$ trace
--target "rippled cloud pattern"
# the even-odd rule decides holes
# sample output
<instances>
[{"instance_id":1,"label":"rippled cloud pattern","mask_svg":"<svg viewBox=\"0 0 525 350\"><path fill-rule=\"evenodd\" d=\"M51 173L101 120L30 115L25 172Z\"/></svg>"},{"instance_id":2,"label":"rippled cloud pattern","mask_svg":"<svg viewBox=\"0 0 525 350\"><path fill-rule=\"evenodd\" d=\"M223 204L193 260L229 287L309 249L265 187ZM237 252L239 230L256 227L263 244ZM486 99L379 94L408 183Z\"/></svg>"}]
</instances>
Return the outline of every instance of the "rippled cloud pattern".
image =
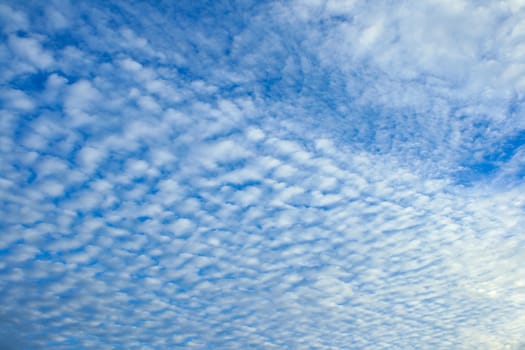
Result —
<instances>
[{"instance_id":1,"label":"rippled cloud pattern","mask_svg":"<svg viewBox=\"0 0 525 350\"><path fill-rule=\"evenodd\" d=\"M525 340L525 5L522 0L483 1L463 0L386 1L336 0L266 1L49 1L1 1L0 8L0 339L1 349L521 349Z\"/></svg>"}]
</instances>

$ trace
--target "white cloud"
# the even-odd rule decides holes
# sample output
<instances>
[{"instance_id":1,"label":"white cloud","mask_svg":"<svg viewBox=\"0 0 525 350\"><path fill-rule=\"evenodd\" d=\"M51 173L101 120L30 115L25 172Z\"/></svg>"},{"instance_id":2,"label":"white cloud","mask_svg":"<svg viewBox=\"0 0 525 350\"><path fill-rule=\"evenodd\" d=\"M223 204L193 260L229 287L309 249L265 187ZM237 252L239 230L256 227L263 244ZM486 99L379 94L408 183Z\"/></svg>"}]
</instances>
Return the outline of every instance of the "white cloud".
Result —
<instances>
[{"instance_id":1,"label":"white cloud","mask_svg":"<svg viewBox=\"0 0 525 350\"><path fill-rule=\"evenodd\" d=\"M69 86L67 95L64 102L64 107L67 113L80 122L84 122L86 117L84 113L97 108L96 104L101 100L101 93L94 87L92 83L86 80L80 80Z\"/></svg>"},{"instance_id":2,"label":"white cloud","mask_svg":"<svg viewBox=\"0 0 525 350\"><path fill-rule=\"evenodd\" d=\"M147 344L160 348L325 348L501 348L519 346L523 332L520 311L525 307L522 227L525 227L523 187L516 179L522 170L523 152L517 142L488 180L461 185L451 172L427 165L435 162L458 168L465 154L481 162L498 147L484 141L504 139L520 128L520 44L519 3L479 4L471 2L399 4L352 1L315 1L265 4L252 9L229 8L238 26L215 22L213 6L191 21L191 34L184 29L188 19L177 3L156 10L144 3L117 5L110 17L105 8L79 3L78 13L66 17L77 44L49 53L62 71L43 77L44 91L25 91L26 81L16 72L3 78L9 80L0 133L1 156L0 199L2 222L0 276L0 313L29 326L17 329L23 338L34 339L34 348L71 348L71 344L88 349L118 347L140 349ZM40 22L24 24L30 32L23 38L6 29L16 45L43 51L49 34ZM512 115L504 110L513 93L518 105ZM28 5L17 16L33 18L36 12ZM32 63L31 56L19 51L19 59ZM493 101L501 114L487 114ZM34 111L35 117L21 119L22 112ZM0 14L15 11L0 6ZM65 27L57 21L52 31ZM182 21L173 26L171 15Z\"/></svg>"},{"instance_id":3,"label":"white cloud","mask_svg":"<svg viewBox=\"0 0 525 350\"><path fill-rule=\"evenodd\" d=\"M97 169L100 163L106 156L105 152L103 150L90 146L84 146L79 152L77 156L77 160L84 170L85 168L87 172L92 172Z\"/></svg>"},{"instance_id":4,"label":"white cloud","mask_svg":"<svg viewBox=\"0 0 525 350\"><path fill-rule=\"evenodd\" d=\"M47 21L48 21L50 26L56 30L62 30L68 27L70 24L65 14L60 11L57 8L49 7L46 10Z\"/></svg>"},{"instance_id":5,"label":"white cloud","mask_svg":"<svg viewBox=\"0 0 525 350\"><path fill-rule=\"evenodd\" d=\"M121 61L121 64L124 69L134 72L138 72L138 71L142 70L143 66L139 63L130 58L126 58Z\"/></svg>"},{"instance_id":6,"label":"white cloud","mask_svg":"<svg viewBox=\"0 0 525 350\"><path fill-rule=\"evenodd\" d=\"M38 161L37 165L38 173L37 171L38 177L45 177L49 175L54 175L56 176L63 173L68 171L69 167L66 162L56 157L46 157Z\"/></svg>"},{"instance_id":7,"label":"white cloud","mask_svg":"<svg viewBox=\"0 0 525 350\"><path fill-rule=\"evenodd\" d=\"M198 154L200 162L207 167L215 167L222 163L237 161L247 157L251 154L239 144L232 140L228 139L207 144L203 144L202 148L198 149Z\"/></svg>"},{"instance_id":8,"label":"white cloud","mask_svg":"<svg viewBox=\"0 0 525 350\"><path fill-rule=\"evenodd\" d=\"M352 100L353 113L340 113L339 119L328 121L340 129L346 122L365 135L364 140L370 148L393 153L401 150L400 157L406 157L409 147L403 135L418 135L417 150L425 149L433 163L444 171L448 164L464 157L472 150L473 124L489 122L496 133L482 135L490 141L524 128L520 119L508 115L507 106L513 98L521 99L523 95L521 58L523 37L520 23L521 9L510 2L488 3L484 4L467 1L449 3L425 1L414 4L380 2L372 4L362 1L346 2L293 2L288 5L276 4L274 10L282 21L308 39L302 42L306 51L316 56L333 82L341 81L345 91L334 91L333 100L341 99L341 110L345 109L345 101ZM370 107L378 111L375 117L361 118L359 110L364 109L363 114ZM456 140L454 147L448 146L453 134ZM353 132L352 128L343 127L347 135ZM371 124L374 134L367 134Z\"/></svg>"},{"instance_id":9,"label":"white cloud","mask_svg":"<svg viewBox=\"0 0 525 350\"><path fill-rule=\"evenodd\" d=\"M54 61L52 54L43 48L39 40L35 38L25 37L21 37L11 35L8 40L10 48L20 57L26 60L36 67L40 69L45 69L49 68L53 65Z\"/></svg>"},{"instance_id":10,"label":"white cloud","mask_svg":"<svg viewBox=\"0 0 525 350\"><path fill-rule=\"evenodd\" d=\"M138 105L143 109L148 112L160 112L161 108L157 102L150 96L142 96L138 98Z\"/></svg>"},{"instance_id":11,"label":"white cloud","mask_svg":"<svg viewBox=\"0 0 525 350\"><path fill-rule=\"evenodd\" d=\"M27 94L22 91L13 89L6 90L0 91L0 95L5 104L10 107L16 110L23 111L30 111L35 108L35 103Z\"/></svg>"},{"instance_id":12,"label":"white cloud","mask_svg":"<svg viewBox=\"0 0 525 350\"><path fill-rule=\"evenodd\" d=\"M15 10L9 6L5 4L0 4L0 15L2 19L3 26L3 30L9 33L11 32L15 32L18 30L26 30L29 26L29 22L25 13Z\"/></svg>"},{"instance_id":13,"label":"white cloud","mask_svg":"<svg viewBox=\"0 0 525 350\"><path fill-rule=\"evenodd\" d=\"M265 135L263 131L257 128L252 128L254 127L250 128L249 128L246 133L248 139L251 140L256 141L260 141L264 139L265 137Z\"/></svg>"}]
</instances>

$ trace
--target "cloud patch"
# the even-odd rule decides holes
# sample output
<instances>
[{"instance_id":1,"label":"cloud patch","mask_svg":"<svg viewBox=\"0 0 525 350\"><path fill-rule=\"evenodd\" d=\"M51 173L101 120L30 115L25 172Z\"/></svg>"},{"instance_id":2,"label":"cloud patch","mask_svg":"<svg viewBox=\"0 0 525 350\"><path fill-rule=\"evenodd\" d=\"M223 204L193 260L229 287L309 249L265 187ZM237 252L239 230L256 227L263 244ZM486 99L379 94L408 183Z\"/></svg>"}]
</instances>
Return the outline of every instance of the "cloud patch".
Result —
<instances>
[{"instance_id":1,"label":"cloud patch","mask_svg":"<svg viewBox=\"0 0 525 350\"><path fill-rule=\"evenodd\" d=\"M77 3L73 9L58 3L0 5L6 49L0 57L6 68L1 75L0 182L0 345L41 349L139 349L150 346L160 349L316 348L419 348L496 349L519 348L524 333L521 311L525 306L523 257L525 219L522 146L520 58L522 6L516 1L487 4L464 1L444 5L429 1L409 5L402 2L316 1L310 2L225 4L221 1L207 8L195 3L159 4L155 10L147 3L126 4Z\"/></svg>"}]
</instances>

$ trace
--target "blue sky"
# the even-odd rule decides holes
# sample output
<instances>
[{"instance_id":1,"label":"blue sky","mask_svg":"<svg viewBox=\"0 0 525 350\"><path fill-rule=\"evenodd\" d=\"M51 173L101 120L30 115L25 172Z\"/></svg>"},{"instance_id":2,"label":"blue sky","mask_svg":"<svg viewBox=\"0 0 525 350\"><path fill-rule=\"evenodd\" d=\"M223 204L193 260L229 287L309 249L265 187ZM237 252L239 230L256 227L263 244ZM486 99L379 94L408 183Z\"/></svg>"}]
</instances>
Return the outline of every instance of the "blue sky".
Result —
<instances>
[{"instance_id":1,"label":"blue sky","mask_svg":"<svg viewBox=\"0 0 525 350\"><path fill-rule=\"evenodd\" d=\"M521 0L485 1L450 0L398 1L323 0L297 1L4 1L0 2L0 160L0 349L523 349L525 336L525 145L525 2Z\"/></svg>"}]
</instances>

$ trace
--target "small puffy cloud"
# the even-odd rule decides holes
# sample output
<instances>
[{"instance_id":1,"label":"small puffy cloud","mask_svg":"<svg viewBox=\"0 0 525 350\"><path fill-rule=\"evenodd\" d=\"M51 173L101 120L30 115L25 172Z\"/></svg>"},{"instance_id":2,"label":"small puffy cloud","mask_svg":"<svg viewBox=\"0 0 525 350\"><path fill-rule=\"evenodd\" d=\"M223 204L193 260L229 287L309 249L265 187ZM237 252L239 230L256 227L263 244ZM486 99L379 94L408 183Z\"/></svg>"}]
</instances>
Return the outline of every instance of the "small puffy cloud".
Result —
<instances>
[{"instance_id":1,"label":"small puffy cloud","mask_svg":"<svg viewBox=\"0 0 525 350\"><path fill-rule=\"evenodd\" d=\"M263 131L261 129L252 127L247 130L246 134L248 138L249 139L255 141L260 141L264 139L265 135Z\"/></svg>"},{"instance_id":2,"label":"small puffy cloud","mask_svg":"<svg viewBox=\"0 0 525 350\"><path fill-rule=\"evenodd\" d=\"M67 113L74 117L81 117L86 111L97 108L96 103L99 102L102 96L98 90L94 87L92 83L86 80L80 80L69 86L67 94L64 103L64 107Z\"/></svg>"},{"instance_id":3,"label":"small puffy cloud","mask_svg":"<svg viewBox=\"0 0 525 350\"><path fill-rule=\"evenodd\" d=\"M29 21L26 14L22 11L16 10L6 4L0 4L0 17L2 20L2 29L6 32L10 33L11 32L15 32L18 30L27 30L29 26Z\"/></svg>"},{"instance_id":4,"label":"small puffy cloud","mask_svg":"<svg viewBox=\"0 0 525 350\"><path fill-rule=\"evenodd\" d=\"M60 196L64 194L64 185L58 182L54 181L50 181L42 184L42 192L46 195L51 197L55 197Z\"/></svg>"},{"instance_id":5,"label":"small puffy cloud","mask_svg":"<svg viewBox=\"0 0 525 350\"><path fill-rule=\"evenodd\" d=\"M150 96L142 96L138 98L138 105L143 109L150 112L158 112L162 109L159 105L155 100L155 99Z\"/></svg>"},{"instance_id":6,"label":"small puffy cloud","mask_svg":"<svg viewBox=\"0 0 525 350\"><path fill-rule=\"evenodd\" d=\"M121 65L124 69L133 72L137 72L139 71L144 67L139 63L130 58L126 58L121 61Z\"/></svg>"},{"instance_id":7,"label":"small puffy cloud","mask_svg":"<svg viewBox=\"0 0 525 350\"><path fill-rule=\"evenodd\" d=\"M223 140L211 143L204 143L198 151L198 158L205 167L213 168L219 165L234 161L238 161L244 159L250 155L250 152L245 149L242 145L232 140Z\"/></svg>"},{"instance_id":8,"label":"small puffy cloud","mask_svg":"<svg viewBox=\"0 0 525 350\"><path fill-rule=\"evenodd\" d=\"M293 176L297 173L297 169L296 168L292 166L287 164L283 164L276 169L274 173L277 178L289 178Z\"/></svg>"},{"instance_id":9,"label":"small puffy cloud","mask_svg":"<svg viewBox=\"0 0 525 350\"><path fill-rule=\"evenodd\" d=\"M77 161L81 167L89 172L91 172L98 168L101 161L103 161L107 154L101 149L90 146L84 146L78 153L76 157Z\"/></svg>"},{"instance_id":10,"label":"small puffy cloud","mask_svg":"<svg viewBox=\"0 0 525 350\"><path fill-rule=\"evenodd\" d=\"M19 57L26 60L30 63L36 67L40 69L47 69L54 63L54 59L51 53L43 48L39 40L35 38L27 37L21 37L10 35L8 40L9 46L15 53Z\"/></svg>"},{"instance_id":11,"label":"small puffy cloud","mask_svg":"<svg viewBox=\"0 0 525 350\"><path fill-rule=\"evenodd\" d=\"M20 90L12 89L6 90L0 90L0 96L4 102L5 105L10 107L16 110L23 111L30 111L35 108L35 104L34 100L30 98L27 94Z\"/></svg>"},{"instance_id":12,"label":"small puffy cloud","mask_svg":"<svg viewBox=\"0 0 525 350\"><path fill-rule=\"evenodd\" d=\"M36 168L37 170L37 175L40 177L45 177L51 175L59 176L70 169L68 165L64 160L56 157L46 157L38 161Z\"/></svg>"},{"instance_id":13,"label":"small puffy cloud","mask_svg":"<svg viewBox=\"0 0 525 350\"><path fill-rule=\"evenodd\" d=\"M169 228L172 234L177 237L187 235L191 235L195 227L194 223L191 220L184 218L177 220L169 225Z\"/></svg>"},{"instance_id":14,"label":"small puffy cloud","mask_svg":"<svg viewBox=\"0 0 525 350\"><path fill-rule=\"evenodd\" d=\"M46 10L47 21L52 28L56 30L62 30L68 27L70 24L68 20L64 14L56 8L52 7L48 7Z\"/></svg>"}]
</instances>

